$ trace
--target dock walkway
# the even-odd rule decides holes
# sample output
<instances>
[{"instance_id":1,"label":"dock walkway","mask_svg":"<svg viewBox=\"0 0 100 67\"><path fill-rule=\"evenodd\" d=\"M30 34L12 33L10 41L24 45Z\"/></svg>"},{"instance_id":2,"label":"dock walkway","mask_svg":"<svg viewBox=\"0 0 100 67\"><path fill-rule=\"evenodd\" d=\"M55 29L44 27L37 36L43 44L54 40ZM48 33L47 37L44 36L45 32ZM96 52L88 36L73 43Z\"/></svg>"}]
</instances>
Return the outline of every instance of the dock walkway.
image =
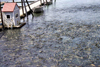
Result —
<instances>
[{"instance_id":1,"label":"dock walkway","mask_svg":"<svg viewBox=\"0 0 100 67\"><path fill-rule=\"evenodd\" d=\"M40 0L35 2L31 4L30 3L30 8L33 9L41 5L41 1ZM20 8L20 16L22 16L23 15L22 8ZM26 8L28 13L30 10L27 5ZM51 0L47 0L48 1L46 2L51 2ZM25 7L24 10L24 15L26 12L25 11ZM47 1L45 0L44 1L44 3ZM42 2L43 4L43 1Z\"/></svg>"}]
</instances>

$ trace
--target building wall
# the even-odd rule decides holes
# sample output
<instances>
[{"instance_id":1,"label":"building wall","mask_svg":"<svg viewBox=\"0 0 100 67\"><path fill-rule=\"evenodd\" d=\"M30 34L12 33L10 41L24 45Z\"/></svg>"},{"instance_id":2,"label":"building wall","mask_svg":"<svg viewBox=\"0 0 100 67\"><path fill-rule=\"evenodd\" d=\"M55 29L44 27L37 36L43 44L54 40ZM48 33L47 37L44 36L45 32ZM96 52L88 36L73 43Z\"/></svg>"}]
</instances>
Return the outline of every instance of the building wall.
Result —
<instances>
[{"instance_id":1,"label":"building wall","mask_svg":"<svg viewBox=\"0 0 100 67\"><path fill-rule=\"evenodd\" d=\"M10 15L10 19L13 18L13 12L3 12L3 15L4 19L7 19L6 15ZM5 15L5 16L4 17L4 15Z\"/></svg>"},{"instance_id":2,"label":"building wall","mask_svg":"<svg viewBox=\"0 0 100 67\"><path fill-rule=\"evenodd\" d=\"M6 21L10 20L8 21L12 21L16 24L12 24L16 26L17 25L20 23L20 15L18 6L16 4L14 11L12 12L3 12L3 20L8 20ZM10 15L10 19L7 19L7 15ZM16 17L16 14L18 14L18 17ZM10 22L5 22L8 23ZM11 20L11 19L12 19L13 20Z\"/></svg>"},{"instance_id":3,"label":"building wall","mask_svg":"<svg viewBox=\"0 0 100 67\"><path fill-rule=\"evenodd\" d=\"M3 19L4 23L10 23L11 20L11 18L14 23L13 18L14 20L13 12L3 12ZM10 15L10 19L7 19L7 15ZM5 20L6 20L6 21L5 22Z\"/></svg>"},{"instance_id":4,"label":"building wall","mask_svg":"<svg viewBox=\"0 0 100 67\"><path fill-rule=\"evenodd\" d=\"M15 25L18 25L20 22L20 14L18 6L16 4L14 11L13 15L14 14ZM18 14L18 17L15 16Z\"/></svg>"}]
</instances>

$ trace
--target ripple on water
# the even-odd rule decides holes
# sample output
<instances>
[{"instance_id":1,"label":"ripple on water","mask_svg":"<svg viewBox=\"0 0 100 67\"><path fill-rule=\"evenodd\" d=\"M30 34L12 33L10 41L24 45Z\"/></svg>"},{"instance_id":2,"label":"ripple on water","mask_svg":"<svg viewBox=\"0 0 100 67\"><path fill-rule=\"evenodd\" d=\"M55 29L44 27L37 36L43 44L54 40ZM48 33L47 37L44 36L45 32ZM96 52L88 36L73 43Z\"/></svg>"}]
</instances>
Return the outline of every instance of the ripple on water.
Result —
<instances>
[{"instance_id":1,"label":"ripple on water","mask_svg":"<svg viewBox=\"0 0 100 67\"><path fill-rule=\"evenodd\" d=\"M70 6L66 6L66 8L65 9L65 5L67 5L71 2L70 1L62 0L63 1L66 3L67 2L68 4L64 4L59 7L59 1L56 2L56 6L53 4L49 6L45 6L44 9L44 13L43 13L39 16L35 16L33 20L30 14L29 17L29 24L26 24L23 28L19 29L11 30L6 30L2 33L0 33L0 67L73 67L75 66L80 67L85 66L89 67L94 66L99 66L100 64L100 44L99 39L100 41L100 34L99 36L100 30L100 25L99 21L100 21L99 17L100 13L98 7L99 9L99 5L93 4L88 4L81 5L77 4L77 5L74 4L69 7ZM94 1L96 2L98 0Z\"/></svg>"}]
</instances>

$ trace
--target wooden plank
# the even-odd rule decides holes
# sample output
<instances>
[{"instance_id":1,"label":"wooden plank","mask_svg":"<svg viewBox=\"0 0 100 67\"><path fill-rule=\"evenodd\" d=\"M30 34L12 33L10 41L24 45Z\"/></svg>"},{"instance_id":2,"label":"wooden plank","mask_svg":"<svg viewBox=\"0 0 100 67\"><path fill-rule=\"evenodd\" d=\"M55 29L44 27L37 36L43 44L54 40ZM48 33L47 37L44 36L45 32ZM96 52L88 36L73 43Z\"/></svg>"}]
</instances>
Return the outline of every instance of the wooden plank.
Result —
<instances>
[{"instance_id":1,"label":"wooden plank","mask_svg":"<svg viewBox=\"0 0 100 67\"><path fill-rule=\"evenodd\" d=\"M29 3L34 2L36 1L28 1ZM15 2L18 3L22 3L20 2ZM26 4L26 1L25 2Z\"/></svg>"},{"instance_id":2,"label":"wooden plank","mask_svg":"<svg viewBox=\"0 0 100 67\"><path fill-rule=\"evenodd\" d=\"M1 0L0 2L0 13L1 11L0 15L1 13L1 19L3 29L4 27L3 17L2 13L1 6Z\"/></svg>"},{"instance_id":3,"label":"wooden plank","mask_svg":"<svg viewBox=\"0 0 100 67\"><path fill-rule=\"evenodd\" d=\"M10 27L5 27L5 29L18 29L22 27L27 23L24 22L19 25L15 26L12 28L9 26Z\"/></svg>"},{"instance_id":4,"label":"wooden plank","mask_svg":"<svg viewBox=\"0 0 100 67\"><path fill-rule=\"evenodd\" d=\"M0 31L3 29L2 25L0 25Z\"/></svg>"}]
</instances>

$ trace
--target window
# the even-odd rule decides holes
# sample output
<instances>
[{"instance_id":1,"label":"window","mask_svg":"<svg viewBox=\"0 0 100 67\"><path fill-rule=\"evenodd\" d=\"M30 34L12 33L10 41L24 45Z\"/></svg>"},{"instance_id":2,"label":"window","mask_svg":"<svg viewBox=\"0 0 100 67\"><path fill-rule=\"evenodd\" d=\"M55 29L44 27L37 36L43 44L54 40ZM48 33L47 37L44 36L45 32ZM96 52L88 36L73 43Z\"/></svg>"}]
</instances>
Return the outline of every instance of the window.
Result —
<instances>
[{"instance_id":1,"label":"window","mask_svg":"<svg viewBox=\"0 0 100 67\"><path fill-rule=\"evenodd\" d=\"M7 15L7 19L10 19L10 15Z\"/></svg>"},{"instance_id":2,"label":"window","mask_svg":"<svg viewBox=\"0 0 100 67\"><path fill-rule=\"evenodd\" d=\"M17 19L18 15L18 14L16 14L15 16Z\"/></svg>"}]
</instances>

